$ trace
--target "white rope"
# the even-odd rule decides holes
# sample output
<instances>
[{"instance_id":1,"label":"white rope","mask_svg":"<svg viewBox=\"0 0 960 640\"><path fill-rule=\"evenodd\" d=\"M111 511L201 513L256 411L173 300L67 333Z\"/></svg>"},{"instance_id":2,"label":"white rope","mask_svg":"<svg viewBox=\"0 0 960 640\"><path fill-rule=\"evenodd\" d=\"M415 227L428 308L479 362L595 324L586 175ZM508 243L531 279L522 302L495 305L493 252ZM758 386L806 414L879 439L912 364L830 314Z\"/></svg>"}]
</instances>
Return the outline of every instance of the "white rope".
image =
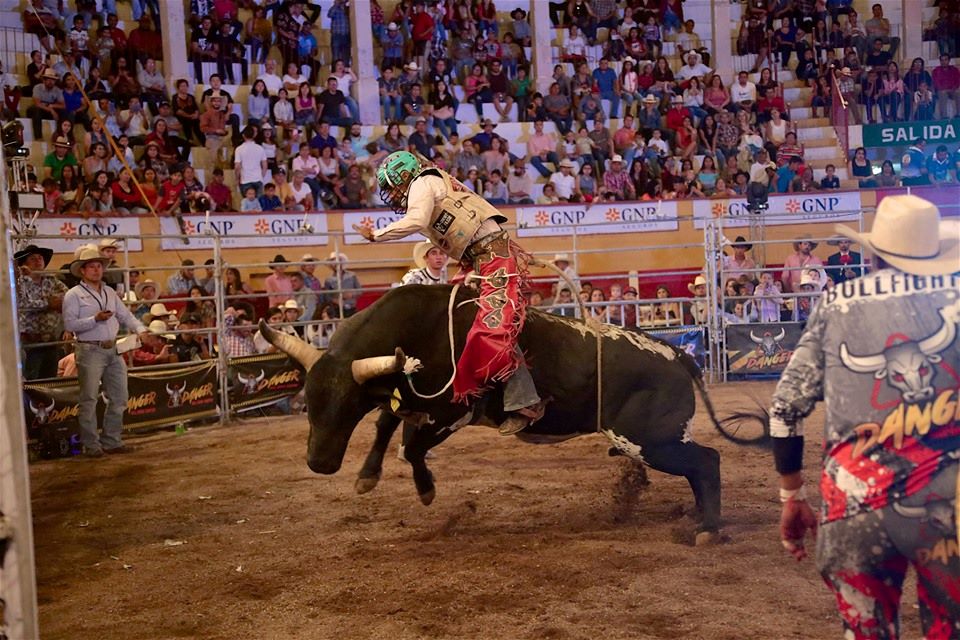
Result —
<instances>
[{"instance_id":1,"label":"white rope","mask_svg":"<svg viewBox=\"0 0 960 640\"><path fill-rule=\"evenodd\" d=\"M452 288L448 304L448 326L449 344L452 372L451 376L445 385L436 393L429 395L421 394L415 387L412 380L411 373L406 374L408 385L412 392L417 396L423 399L433 399L438 397L447 391L453 383L457 372L455 353L453 322L453 313L456 296L461 285L457 284Z\"/></svg>"}]
</instances>

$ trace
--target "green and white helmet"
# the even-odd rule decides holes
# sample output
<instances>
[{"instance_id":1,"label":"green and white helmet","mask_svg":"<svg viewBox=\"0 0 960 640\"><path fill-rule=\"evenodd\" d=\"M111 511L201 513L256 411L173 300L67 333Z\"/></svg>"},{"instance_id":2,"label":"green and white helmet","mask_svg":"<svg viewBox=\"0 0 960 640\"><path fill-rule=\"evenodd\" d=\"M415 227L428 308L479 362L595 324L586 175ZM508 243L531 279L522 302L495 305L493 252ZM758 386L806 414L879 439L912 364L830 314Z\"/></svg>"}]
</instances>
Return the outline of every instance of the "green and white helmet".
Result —
<instances>
[{"instance_id":1,"label":"green and white helmet","mask_svg":"<svg viewBox=\"0 0 960 640\"><path fill-rule=\"evenodd\" d=\"M377 171L377 178L382 200L400 213L405 210L407 194L410 184L425 168L418 157L409 151L397 151L390 154L381 164Z\"/></svg>"}]
</instances>

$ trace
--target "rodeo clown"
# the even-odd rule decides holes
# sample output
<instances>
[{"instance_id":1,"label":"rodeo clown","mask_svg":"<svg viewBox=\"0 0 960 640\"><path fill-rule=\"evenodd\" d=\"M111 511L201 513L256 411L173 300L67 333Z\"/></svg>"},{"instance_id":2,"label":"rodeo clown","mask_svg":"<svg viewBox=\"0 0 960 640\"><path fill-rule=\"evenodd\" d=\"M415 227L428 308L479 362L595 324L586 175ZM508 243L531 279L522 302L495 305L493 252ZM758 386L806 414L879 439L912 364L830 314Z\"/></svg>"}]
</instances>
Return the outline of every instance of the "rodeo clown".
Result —
<instances>
[{"instance_id":1,"label":"rodeo clown","mask_svg":"<svg viewBox=\"0 0 960 640\"><path fill-rule=\"evenodd\" d=\"M501 435L510 435L520 431L543 415L544 407L517 344L517 338L524 323L526 302L521 293L526 284L527 256L499 225L507 220L499 211L448 173L424 162L409 151L398 151L389 155L378 168L377 175L381 196L402 218L375 232L368 228L358 228L363 237L373 242L394 240L420 232L449 257L460 262L480 277L479 310L468 333L464 349L458 361L453 387L455 401L466 402L482 394L494 382L504 382L504 410L509 414L500 427Z\"/></svg>"},{"instance_id":2,"label":"rodeo clown","mask_svg":"<svg viewBox=\"0 0 960 640\"><path fill-rule=\"evenodd\" d=\"M917 570L920 615L924 638L960 638L960 563L956 515L960 460L960 344L960 224L955 220L941 222L938 207L916 196L886 196L877 207L872 233L861 233L839 225L837 231L859 243L873 257L871 274L842 282L824 293L811 315L794 354L777 385L770 413L776 468L780 475L782 545L799 560L806 556L804 538L808 530L817 535L816 556L819 570L836 598L847 638L899 638L901 588L909 563ZM822 397L825 401L824 454L820 484L821 504L819 524L806 500L801 472L804 440L802 422Z\"/></svg>"}]
</instances>

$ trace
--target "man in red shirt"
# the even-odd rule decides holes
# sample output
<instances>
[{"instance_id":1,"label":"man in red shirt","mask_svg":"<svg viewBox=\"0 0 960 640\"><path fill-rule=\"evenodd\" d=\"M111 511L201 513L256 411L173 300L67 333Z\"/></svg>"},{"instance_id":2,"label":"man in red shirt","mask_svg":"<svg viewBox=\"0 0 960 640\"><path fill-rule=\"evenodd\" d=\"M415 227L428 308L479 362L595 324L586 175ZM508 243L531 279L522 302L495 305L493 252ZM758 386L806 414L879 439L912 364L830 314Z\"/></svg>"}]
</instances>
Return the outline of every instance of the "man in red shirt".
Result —
<instances>
[{"instance_id":1,"label":"man in red shirt","mask_svg":"<svg viewBox=\"0 0 960 640\"><path fill-rule=\"evenodd\" d=\"M114 64L119 57L127 57L129 52L127 35L124 30L118 27L118 18L116 14L109 14L107 18L107 26L110 37L113 41L114 45L111 51L111 59ZM132 61L128 60L128 62L132 67Z\"/></svg>"},{"instance_id":2,"label":"man in red shirt","mask_svg":"<svg viewBox=\"0 0 960 640\"><path fill-rule=\"evenodd\" d=\"M415 3L413 7L414 13L412 18L411 31L411 36L413 43L414 55L417 60L419 68L426 68L426 49L433 38L435 29L435 23L432 17L424 9L423 3Z\"/></svg>"},{"instance_id":3,"label":"man in red shirt","mask_svg":"<svg viewBox=\"0 0 960 640\"><path fill-rule=\"evenodd\" d=\"M953 105L952 117L960 116L960 69L950 63L950 55L940 55L940 65L932 70L933 87L935 95L936 109L940 118L950 118L948 106L952 101Z\"/></svg>"},{"instance_id":4,"label":"man in red shirt","mask_svg":"<svg viewBox=\"0 0 960 640\"><path fill-rule=\"evenodd\" d=\"M147 59L161 60L163 57L162 44L162 40L159 33L153 29L153 23L148 13L140 17L139 26L131 31L128 40L128 47L131 55L143 65Z\"/></svg>"},{"instance_id":5,"label":"man in red shirt","mask_svg":"<svg viewBox=\"0 0 960 640\"><path fill-rule=\"evenodd\" d=\"M683 120L688 117L692 119L693 117L689 109L683 105L683 97L676 95L671 100L672 105L666 114L665 122L668 129L670 129L674 137L679 130L683 127Z\"/></svg>"}]
</instances>

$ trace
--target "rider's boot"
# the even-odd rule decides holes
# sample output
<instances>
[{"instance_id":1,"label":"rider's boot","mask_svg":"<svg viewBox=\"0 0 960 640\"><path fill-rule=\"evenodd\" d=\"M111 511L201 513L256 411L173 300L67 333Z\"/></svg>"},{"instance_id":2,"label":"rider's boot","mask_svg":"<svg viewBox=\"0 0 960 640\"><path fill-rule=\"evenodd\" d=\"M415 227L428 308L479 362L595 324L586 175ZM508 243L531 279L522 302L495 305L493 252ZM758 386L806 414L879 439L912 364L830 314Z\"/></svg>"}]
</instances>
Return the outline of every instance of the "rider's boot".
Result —
<instances>
[{"instance_id":1,"label":"rider's boot","mask_svg":"<svg viewBox=\"0 0 960 640\"><path fill-rule=\"evenodd\" d=\"M545 412L546 400L541 400L536 403L508 414L507 418L502 422L499 428L499 434L505 436L513 435L523 430L532 423L541 418Z\"/></svg>"}]
</instances>

